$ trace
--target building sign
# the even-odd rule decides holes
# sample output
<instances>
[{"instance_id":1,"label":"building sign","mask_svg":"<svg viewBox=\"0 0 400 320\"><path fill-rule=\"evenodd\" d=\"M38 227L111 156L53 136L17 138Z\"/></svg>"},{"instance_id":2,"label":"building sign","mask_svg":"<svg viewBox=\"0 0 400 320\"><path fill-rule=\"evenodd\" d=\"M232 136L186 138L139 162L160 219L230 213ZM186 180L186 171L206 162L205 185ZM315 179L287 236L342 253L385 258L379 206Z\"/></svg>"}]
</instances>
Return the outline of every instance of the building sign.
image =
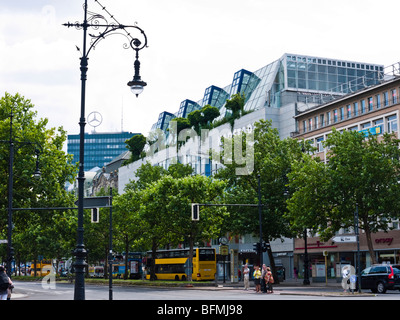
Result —
<instances>
[{"instance_id":1,"label":"building sign","mask_svg":"<svg viewBox=\"0 0 400 320\"><path fill-rule=\"evenodd\" d=\"M393 241L394 238L377 238L379 239L375 239L375 243L378 244L384 244L391 245Z\"/></svg>"},{"instance_id":2,"label":"building sign","mask_svg":"<svg viewBox=\"0 0 400 320\"><path fill-rule=\"evenodd\" d=\"M382 133L382 127L380 126L376 126L378 127L374 127L361 130L359 132L363 133L365 137L368 137L370 135L378 135Z\"/></svg>"}]
</instances>

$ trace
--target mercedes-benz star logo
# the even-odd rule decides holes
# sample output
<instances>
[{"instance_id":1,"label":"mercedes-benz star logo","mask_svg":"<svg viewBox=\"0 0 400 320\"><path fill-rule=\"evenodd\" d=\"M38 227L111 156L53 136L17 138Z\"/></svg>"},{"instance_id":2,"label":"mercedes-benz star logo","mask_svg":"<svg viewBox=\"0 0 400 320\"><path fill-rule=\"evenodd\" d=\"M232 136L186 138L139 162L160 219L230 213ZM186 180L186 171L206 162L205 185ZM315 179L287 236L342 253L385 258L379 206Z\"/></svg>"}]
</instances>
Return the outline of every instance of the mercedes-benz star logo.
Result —
<instances>
[{"instance_id":1,"label":"mercedes-benz star logo","mask_svg":"<svg viewBox=\"0 0 400 320\"><path fill-rule=\"evenodd\" d=\"M99 112L95 111L93 112L91 112L88 116L88 121L87 119L88 124L94 128L98 127L102 122L103 119L101 114Z\"/></svg>"}]
</instances>

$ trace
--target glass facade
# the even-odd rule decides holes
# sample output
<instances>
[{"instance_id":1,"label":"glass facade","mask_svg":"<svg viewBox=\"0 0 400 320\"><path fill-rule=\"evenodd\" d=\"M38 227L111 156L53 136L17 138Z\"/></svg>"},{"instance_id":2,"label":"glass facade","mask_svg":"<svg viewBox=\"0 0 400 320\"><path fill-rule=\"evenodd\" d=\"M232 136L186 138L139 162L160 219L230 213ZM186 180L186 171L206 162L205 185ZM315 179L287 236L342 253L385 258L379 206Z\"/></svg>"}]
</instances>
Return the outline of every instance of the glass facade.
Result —
<instances>
[{"instance_id":1,"label":"glass facade","mask_svg":"<svg viewBox=\"0 0 400 320\"><path fill-rule=\"evenodd\" d=\"M160 129L168 134L169 121L175 117L187 117L189 113L206 105L217 107L220 111L220 115L216 120L217 122L227 116L227 111L225 107L226 100L238 93L245 95L245 103L244 110L248 112L265 108L265 118L277 120L276 125L279 130L283 122L280 117L288 116L274 111L286 105L288 114L295 114L295 104L299 103L315 105L325 103L342 96L371 85L378 84L383 78L384 69L383 65L379 65L341 60L292 54L284 54L281 58L253 72L243 69L235 72L231 83L224 87L211 86L205 89L203 97L199 101L187 99L181 102L178 112L174 114L166 112L161 113L157 122L153 125L152 130ZM329 125L332 121L340 121L350 109L337 110L335 114L328 113L326 118L321 120L321 125L325 119ZM282 137L288 136L296 127L295 121L290 124L286 118L282 132ZM393 93L389 92L382 100L384 105ZM315 119L314 127L319 123Z\"/></svg>"},{"instance_id":2,"label":"glass facade","mask_svg":"<svg viewBox=\"0 0 400 320\"><path fill-rule=\"evenodd\" d=\"M160 112L159 117L157 123L156 123L152 126L152 130L159 129L160 129L166 133L169 125L170 120L176 117L174 114L165 111L161 113ZM184 100L187 101L189 100Z\"/></svg>"},{"instance_id":3,"label":"glass facade","mask_svg":"<svg viewBox=\"0 0 400 320\"><path fill-rule=\"evenodd\" d=\"M205 91L202 103L202 106L209 105L216 107L220 110L224 104L229 97L229 94L224 90L218 87L214 86L209 86Z\"/></svg>"},{"instance_id":4,"label":"glass facade","mask_svg":"<svg viewBox=\"0 0 400 320\"><path fill-rule=\"evenodd\" d=\"M201 109L200 105L197 103L193 101L187 99L183 101L182 100L178 113L178 117L182 117L186 118L190 112Z\"/></svg>"},{"instance_id":5,"label":"glass facade","mask_svg":"<svg viewBox=\"0 0 400 320\"><path fill-rule=\"evenodd\" d=\"M284 54L281 58L265 66L254 72L242 69L234 73L232 83L222 88L213 85L207 88L202 99L196 102L191 100L183 100L177 114L180 117L186 117L192 111L208 104L220 109L221 116L217 120L226 116L225 102L235 94L240 93L245 95L245 111L255 110L265 107L280 108L282 103L282 92L287 91L297 92L297 98L293 102L306 102L324 103L336 97L350 93L368 86L376 84L383 79L383 66L379 65L341 60L292 54ZM159 120L152 128L162 128L165 132L169 119L164 120L163 127Z\"/></svg>"},{"instance_id":6,"label":"glass facade","mask_svg":"<svg viewBox=\"0 0 400 320\"><path fill-rule=\"evenodd\" d=\"M135 133L125 132L121 132L117 133L85 133L84 148L85 146L84 166L86 171L87 171L95 167L101 168L107 164L112 160L127 150L125 141L135 135ZM68 139L67 150L68 154L72 154L74 156L73 163L78 163L80 155L80 138L79 133L75 135L68 135Z\"/></svg>"},{"instance_id":7,"label":"glass facade","mask_svg":"<svg viewBox=\"0 0 400 320\"><path fill-rule=\"evenodd\" d=\"M332 59L292 55L287 54L285 58L286 62L287 83L286 87L300 90L323 91L344 94L353 92L377 83L383 78L383 66L356 62L352 62Z\"/></svg>"}]
</instances>

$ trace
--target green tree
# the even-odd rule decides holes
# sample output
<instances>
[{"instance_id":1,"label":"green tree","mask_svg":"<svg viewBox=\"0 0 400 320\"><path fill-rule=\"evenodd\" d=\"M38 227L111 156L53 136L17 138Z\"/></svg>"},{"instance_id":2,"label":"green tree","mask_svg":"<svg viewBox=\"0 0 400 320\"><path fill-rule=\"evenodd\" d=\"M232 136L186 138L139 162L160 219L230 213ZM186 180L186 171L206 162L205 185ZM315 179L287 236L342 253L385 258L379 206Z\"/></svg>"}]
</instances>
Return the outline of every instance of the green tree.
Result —
<instances>
[{"instance_id":1,"label":"green tree","mask_svg":"<svg viewBox=\"0 0 400 320\"><path fill-rule=\"evenodd\" d=\"M291 165L293 159L301 157L301 148L297 142L288 138L281 141L278 130L271 127L271 121L262 120L255 123L254 136L254 142L248 141L244 132L241 138L243 154L248 152L249 148L254 148L254 169L246 175L237 175L237 169L244 166L233 157L231 163L224 163L225 168L219 171L216 177L221 178L228 181L229 188L226 197L227 201L232 203L258 204L258 176L260 176L261 201L264 205L262 209L262 236L264 241L269 242L275 239L293 236L288 221L285 217L287 193L291 193L287 188L287 175L292 170ZM228 208L231 215L228 227L232 232L239 234L248 234L259 235L259 217L257 208L240 207L236 208ZM226 154L226 149L232 142L232 148L239 148L229 138L223 145L222 159L226 160L231 156ZM270 247L268 253L273 273L275 269L274 259Z\"/></svg>"},{"instance_id":2,"label":"green tree","mask_svg":"<svg viewBox=\"0 0 400 320\"><path fill-rule=\"evenodd\" d=\"M31 101L18 94L13 95L6 93L0 100L0 155L0 179L4 182L0 186L0 193L4 196L0 197L0 233L4 236L6 232L7 201L9 148L10 132L10 121L12 113L12 132L15 143L13 173L14 180L13 191L13 208L58 207L71 207L73 203L73 196L67 192L64 188L66 182L73 182L77 166L72 164L72 156L65 154L62 148L67 136L63 128L47 128L48 119L36 119L38 113L33 110L34 106ZM63 223L72 221L69 216L73 214L68 211L63 212L39 211L29 210L31 211L15 211L13 215L13 222L14 226L13 233L14 245L17 251L24 246L42 255L49 255L54 251L54 256L46 258L54 258L61 245L65 253L69 241L59 242L65 237L70 236L68 228L57 229L57 223L59 219ZM42 175L39 180L35 180L32 176L36 166L35 150L40 151L39 166Z\"/></svg>"},{"instance_id":3,"label":"green tree","mask_svg":"<svg viewBox=\"0 0 400 320\"><path fill-rule=\"evenodd\" d=\"M191 221L191 203L219 203L223 202L224 189L227 187L225 181L199 175L193 176L187 176L179 179L175 179L175 189L171 189L171 193L169 197L168 212L171 218L169 220L174 237L174 242L182 242L185 238L189 244L189 261L193 260L193 250L195 242L205 242L220 235L223 224L227 217L227 212L225 207L202 207L200 213L200 221ZM188 281L192 280L191 274L188 274Z\"/></svg>"},{"instance_id":4,"label":"green tree","mask_svg":"<svg viewBox=\"0 0 400 320\"><path fill-rule=\"evenodd\" d=\"M349 228L354 226L354 213L357 206L359 215L359 226L365 233L372 262L376 263L371 234L378 231L389 231L391 221L400 217L400 204L398 200L400 196L399 174L400 170L400 152L399 148L400 140L392 135L384 134L382 138L373 135L365 136L362 132L350 131L340 132L334 129L332 133L327 139L324 145L328 150L327 163L323 164L309 158L303 163L299 163L290 175L290 185L295 191L293 196L289 203L289 214L291 219L295 224L308 228L312 227L321 234L321 238L328 239L342 228ZM311 210L304 211L309 203ZM301 201L308 203L302 207Z\"/></svg>"},{"instance_id":5,"label":"green tree","mask_svg":"<svg viewBox=\"0 0 400 320\"><path fill-rule=\"evenodd\" d=\"M122 240L125 245L124 250L128 252L131 245L135 245L142 248L150 247L156 250L160 246L172 241L168 236L172 235L167 233L167 238L164 239L162 232L163 227L159 227L158 223L162 226L164 214L168 217L168 215L165 211L166 200L162 202L148 204L149 199L165 196L172 190L178 192L164 181L164 185L160 182L167 176L172 179L178 179L192 174L193 170L190 165L184 165L179 163L170 165L167 171L159 166L153 166L148 162L139 167L135 174L136 180L131 181L127 186L124 193L116 197L115 201L116 221L116 227L121 234ZM154 220L152 214L160 220ZM155 233L153 236L152 231L153 229ZM154 280L154 271L152 278ZM157 195L156 193L162 193Z\"/></svg>"},{"instance_id":6,"label":"green tree","mask_svg":"<svg viewBox=\"0 0 400 320\"><path fill-rule=\"evenodd\" d=\"M201 109L202 117L201 124L203 128L208 124L210 124L213 120L219 116L220 116L220 112L218 108L210 105L206 105Z\"/></svg>"},{"instance_id":7,"label":"green tree","mask_svg":"<svg viewBox=\"0 0 400 320\"><path fill-rule=\"evenodd\" d=\"M194 110L188 114L187 118L189 121L191 127L199 134L200 134L200 128L203 116L200 110Z\"/></svg>"},{"instance_id":8,"label":"green tree","mask_svg":"<svg viewBox=\"0 0 400 320\"><path fill-rule=\"evenodd\" d=\"M124 164L125 165L136 161L143 157L143 151L146 144L146 136L145 138L142 134L133 135L130 139L126 140L127 147L130 152L131 152L131 156L130 159L125 161Z\"/></svg>"}]
</instances>

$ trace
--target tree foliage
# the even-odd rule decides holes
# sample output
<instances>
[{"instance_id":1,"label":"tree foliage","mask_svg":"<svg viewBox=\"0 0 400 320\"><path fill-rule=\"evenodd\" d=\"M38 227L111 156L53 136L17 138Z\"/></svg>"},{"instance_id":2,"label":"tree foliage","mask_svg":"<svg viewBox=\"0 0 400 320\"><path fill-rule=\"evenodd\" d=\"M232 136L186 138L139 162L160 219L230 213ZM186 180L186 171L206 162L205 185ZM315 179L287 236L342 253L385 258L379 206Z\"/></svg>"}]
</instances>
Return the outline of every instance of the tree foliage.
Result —
<instances>
[{"instance_id":1,"label":"tree foliage","mask_svg":"<svg viewBox=\"0 0 400 320\"><path fill-rule=\"evenodd\" d=\"M27 211L14 211L13 218L13 244L17 256L24 252L25 258L35 259L39 254L51 258L64 255L70 250L71 229L68 224L74 220L73 213L69 211L56 211L52 210L36 211L32 208L63 207L71 207L73 203L73 196L66 191L64 187L66 182L73 182L77 167L72 164L72 156L65 154L62 148L67 137L63 127L47 129L48 119L37 119L37 114L31 101L18 94L13 95L6 93L0 100L0 168L0 178L3 182L0 186L0 192L2 196L0 200L0 234L6 235L7 223L7 195L9 171L8 172L10 154L9 149L11 132L15 147L14 151L13 172L13 208L31 208ZM38 180L34 179L32 175L36 167L35 149L39 151L39 167L42 177ZM10 120L12 114L12 129Z\"/></svg>"},{"instance_id":2,"label":"tree foliage","mask_svg":"<svg viewBox=\"0 0 400 320\"><path fill-rule=\"evenodd\" d=\"M280 140L277 129L272 128L271 122L262 120L255 123L254 136L254 143L247 143L246 134L242 132L243 154L250 148L254 147L254 170L246 175L237 175L236 170L242 166L233 158L231 164L224 164L225 168L219 171L216 176L227 181L229 187L227 191L226 200L229 203L258 204L258 177L260 177L260 187L261 201L263 205L262 212L262 239L267 242L275 239L292 236L292 232L288 220L283 217L286 209L287 175L291 170L292 160L301 156L301 148L297 142L291 139ZM230 219L226 227L228 231L238 234L248 234L259 235L259 217L257 208L241 207L237 208L228 208L230 215ZM226 160L226 147L232 142L232 148L239 147L233 144L233 139L228 139L228 143L224 140L222 158ZM270 248L268 252L272 268L274 269L274 260Z\"/></svg>"},{"instance_id":3,"label":"tree foliage","mask_svg":"<svg viewBox=\"0 0 400 320\"><path fill-rule=\"evenodd\" d=\"M298 162L289 176L290 180L290 185L295 192L289 202L289 217L294 225L305 228L311 228L320 233L323 238L328 239L342 228L349 228L354 226L354 213L357 206L359 215L359 227L365 231L370 254L374 263L376 263L372 244L371 233L379 231L388 231L393 220L399 218L400 210L400 204L398 200L400 196L400 162L399 139L392 135L385 134L381 137L370 135L366 137L363 132L349 131L340 132L334 129L323 145L327 150L327 162L323 163L308 155L304 156L302 162Z\"/></svg>"}]
</instances>

